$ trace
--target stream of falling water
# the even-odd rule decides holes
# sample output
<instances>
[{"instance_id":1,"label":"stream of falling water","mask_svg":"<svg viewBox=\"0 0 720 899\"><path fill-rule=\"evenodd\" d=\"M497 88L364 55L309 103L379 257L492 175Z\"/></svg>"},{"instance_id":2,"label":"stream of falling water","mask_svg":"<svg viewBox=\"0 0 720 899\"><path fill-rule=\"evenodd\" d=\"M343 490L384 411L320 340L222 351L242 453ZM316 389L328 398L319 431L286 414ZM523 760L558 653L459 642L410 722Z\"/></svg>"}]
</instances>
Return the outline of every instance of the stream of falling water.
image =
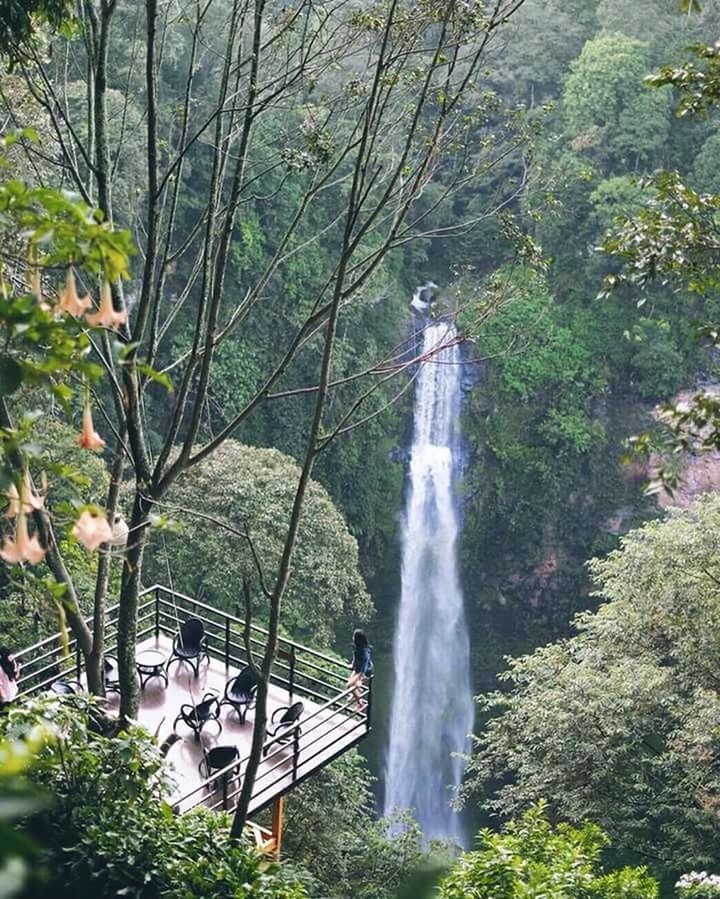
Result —
<instances>
[{"instance_id":1,"label":"stream of falling water","mask_svg":"<svg viewBox=\"0 0 720 899\"><path fill-rule=\"evenodd\" d=\"M460 818L450 807L451 788L460 784L465 764L451 754L467 750L474 712L470 675L468 637L457 564L458 510L454 489L458 444L457 425L460 409L460 349L449 344L456 332L452 323L428 323L423 332L423 354L442 348L423 365L416 382L414 428L402 545L402 589L394 647L394 684L385 780L385 814L396 808L411 808L427 839L438 837L464 842Z\"/></svg>"}]
</instances>

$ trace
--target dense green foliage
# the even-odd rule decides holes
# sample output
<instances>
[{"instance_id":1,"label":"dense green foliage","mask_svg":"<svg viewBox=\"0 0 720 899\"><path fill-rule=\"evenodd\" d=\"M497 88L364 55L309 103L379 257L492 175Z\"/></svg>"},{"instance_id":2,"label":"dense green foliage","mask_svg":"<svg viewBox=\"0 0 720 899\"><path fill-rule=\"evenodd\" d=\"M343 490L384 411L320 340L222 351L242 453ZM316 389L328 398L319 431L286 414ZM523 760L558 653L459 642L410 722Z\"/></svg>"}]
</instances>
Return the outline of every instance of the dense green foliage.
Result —
<instances>
[{"instance_id":1,"label":"dense green foliage","mask_svg":"<svg viewBox=\"0 0 720 899\"><path fill-rule=\"evenodd\" d=\"M718 853L717 796L720 789L717 737L720 727L717 674L720 657L717 550L720 533L720 500L708 497L687 511L673 513L666 521L650 523L624 537L621 549L590 565L604 603L596 613L576 618L577 635L511 661L509 671L503 675L506 690L484 697L485 709L493 715L477 740L468 789L481 789L488 807L512 816L537 798L549 797L560 815L576 824L588 818L601 824L617 847L648 860L663 873L678 874L689 867L711 866Z\"/></svg>"},{"instance_id":2,"label":"dense green foliage","mask_svg":"<svg viewBox=\"0 0 720 899\"><path fill-rule=\"evenodd\" d=\"M474 633L476 682L490 688L505 651L524 652L546 639L564 634L574 611L592 606L584 560L616 546L617 536L656 513L655 501L642 494L650 473L648 465L622 466L626 438L652 426L651 407L716 376L715 360L705 347L715 338L697 340L697 325L714 318L714 286L700 293L696 286L714 277L713 240L697 240L693 228L712 238L713 206L696 196L714 182L713 121L678 115L711 79L716 65L709 48L691 68L670 65L683 58L683 46L716 28L717 10L707 6L680 25L675 12L662 3L576 2L561 7L527 0L509 30L513 37L491 78L501 96L527 104L540 119L542 104L553 103L538 136L532 176L521 206L530 235L541 247L547 263L542 275L506 261L508 247L498 241L447 245L454 262L473 265L477 273L463 275L481 297L501 294L500 311L481 329L473 356L485 360L466 403L464 427L471 455L464 487L463 575ZM666 239L665 255L645 253L646 269L627 267L647 282L644 294L636 281L608 294L601 289L605 275L619 276L616 262L598 248L619 217L640 222L617 249L653 248ZM660 167L678 169L678 186L651 174ZM694 426L712 411L710 398L698 412ZM664 64L661 75L649 85L644 79ZM656 264L658 276L652 283L647 273ZM672 265L694 267L673 274Z\"/></svg>"},{"instance_id":3,"label":"dense green foliage","mask_svg":"<svg viewBox=\"0 0 720 899\"><path fill-rule=\"evenodd\" d=\"M200 812L176 818L164 799L170 780L156 742L143 729L137 727L106 737L100 706L82 698L62 699L54 697L30 701L15 707L0 719L0 737L18 745L27 744L27 752L34 754L28 776L47 793L48 808L31 816L25 832L35 842L38 855L24 894L29 897L77 897L129 895L142 899L164 896L185 899L303 899L308 894L293 876L267 864L249 845L233 844L228 838L229 821L226 816ZM38 744L38 728L44 723L45 743Z\"/></svg>"},{"instance_id":4,"label":"dense green foliage","mask_svg":"<svg viewBox=\"0 0 720 899\"><path fill-rule=\"evenodd\" d=\"M658 885L644 868L625 868L606 873L602 872L601 853L610 842L597 826L587 823L578 829L563 823L554 828L544 815L544 806L540 804L530 809L499 834L486 829L479 834L477 850L465 854L452 872L441 884L439 899L658 899Z\"/></svg>"},{"instance_id":5,"label":"dense green foliage","mask_svg":"<svg viewBox=\"0 0 720 899\"><path fill-rule=\"evenodd\" d=\"M320 884L320 891L330 899L382 899L395 895L411 878L414 872L427 861L421 833L412 819L378 820L372 793L372 779L363 758L354 751L346 754L295 790L287 802L286 830L283 845L286 856L306 868ZM450 858L445 852L444 861L449 865ZM434 861L439 864L439 854Z\"/></svg>"},{"instance_id":6,"label":"dense green foliage","mask_svg":"<svg viewBox=\"0 0 720 899\"><path fill-rule=\"evenodd\" d=\"M261 568L263 584L270 590L273 585L269 580L276 569L291 511L299 469L292 459L275 450L248 447L231 440L177 483L160 508L182 526L157 538L147 573L148 582L166 583L171 577L174 588L244 617L243 581L252 585L252 596L257 597L257 615L266 615L266 604L259 582ZM344 636L372 615L372 606L358 568L357 545L325 490L315 482L310 487L293 562L293 574L284 603L283 625L289 633L322 646L332 645L337 636Z\"/></svg>"}]
</instances>

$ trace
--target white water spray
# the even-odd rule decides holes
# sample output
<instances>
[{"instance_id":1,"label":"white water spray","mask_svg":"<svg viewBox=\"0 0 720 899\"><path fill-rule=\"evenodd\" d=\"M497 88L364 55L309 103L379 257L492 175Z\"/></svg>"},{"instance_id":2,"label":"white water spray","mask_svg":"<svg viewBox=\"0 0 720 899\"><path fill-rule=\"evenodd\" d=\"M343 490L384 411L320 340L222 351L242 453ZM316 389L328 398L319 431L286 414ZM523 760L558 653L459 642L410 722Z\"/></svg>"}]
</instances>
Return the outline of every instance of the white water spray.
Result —
<instances>
[{"instance_id":1,"label":"white water spray","mask_svg":"<svg viewBox=\"0 0 720 899\"><path fill-rule=\"evenodd\" d=\"M416 383L414 430L402 550L402 590L394 648L394 687L386 775L385 814L396 808L411 808L426 837L450 838L463 843L460 817L450 808L451 788L460 784L465 765L451 753L467 751L474 714L469 665L469 645L457 563L458 516L453 488L457 450L456 425L460 409L460 350L451 343L456 334L454 325L439 321L424 328L423 354L432 357L423 364Z\"/></svg>"}]
</instances>

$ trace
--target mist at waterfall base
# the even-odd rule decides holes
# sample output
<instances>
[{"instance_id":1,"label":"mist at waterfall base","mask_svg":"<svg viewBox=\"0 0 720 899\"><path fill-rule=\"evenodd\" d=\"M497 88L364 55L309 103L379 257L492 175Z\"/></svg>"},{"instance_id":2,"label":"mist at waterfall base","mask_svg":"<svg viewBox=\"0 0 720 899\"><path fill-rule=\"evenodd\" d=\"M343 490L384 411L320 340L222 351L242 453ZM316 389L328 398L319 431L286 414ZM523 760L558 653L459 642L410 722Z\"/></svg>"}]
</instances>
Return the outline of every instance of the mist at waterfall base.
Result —
<instances>
[{"instance_id":1,"label":"mist at waterfall base","mask_svg":"<svg viewBox=\"0 0 720 899\"><path fill-rule=\"evenodd\" d=\"M468 636L458 570L456 547L459 521L455 488L459 442L457 431L461 394L460 349L451 343L456 334L454 324L442 321L425 325L422 353L429 361L423 362L415 384L414 429L402 543L401 597L394 643L394 687L385 777L385 815L396 809L411 809L427 839L442 838L464 844L461 817L451 809L452 788L460 785L465 763L452 754L468 750L474 714L470 673Z\"/></svg>"}]
</instances>

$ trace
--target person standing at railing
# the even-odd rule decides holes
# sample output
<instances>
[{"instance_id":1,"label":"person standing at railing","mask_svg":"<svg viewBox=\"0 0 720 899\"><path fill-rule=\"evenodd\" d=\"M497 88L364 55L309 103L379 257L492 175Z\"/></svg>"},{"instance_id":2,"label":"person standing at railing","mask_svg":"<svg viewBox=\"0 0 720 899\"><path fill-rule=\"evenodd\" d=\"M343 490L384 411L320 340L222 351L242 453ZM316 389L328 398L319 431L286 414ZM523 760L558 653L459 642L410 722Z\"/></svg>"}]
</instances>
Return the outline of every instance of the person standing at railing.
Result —
<instances>
[{"instance_id":1,"label":"person standing at railing","mask_svg":"<svg viewBox=\"0 0 720 899\"><path fill-rule=\"evenodd\" d=\"M20 667L8 648L3 645L0 649L0 708L9 703L14 699L18 691L18 686L17 682L19 675Z\"/></svg>"},{"instance_id":2,"label":"person standing at railing","mask_svg":"<svg viewBox=\"0 0 720 899\"><path fill-rule=\"evenodd\" d=\"M361 698L360 689L369 679L373 675L372 648L363 630L355 629L353 633L353 657L350 665L351 673L347 683L347 688L355 688L353 693L356 703L356 711L362 711L367 707L367 702Z\"/></svg>"}]
</instances>

